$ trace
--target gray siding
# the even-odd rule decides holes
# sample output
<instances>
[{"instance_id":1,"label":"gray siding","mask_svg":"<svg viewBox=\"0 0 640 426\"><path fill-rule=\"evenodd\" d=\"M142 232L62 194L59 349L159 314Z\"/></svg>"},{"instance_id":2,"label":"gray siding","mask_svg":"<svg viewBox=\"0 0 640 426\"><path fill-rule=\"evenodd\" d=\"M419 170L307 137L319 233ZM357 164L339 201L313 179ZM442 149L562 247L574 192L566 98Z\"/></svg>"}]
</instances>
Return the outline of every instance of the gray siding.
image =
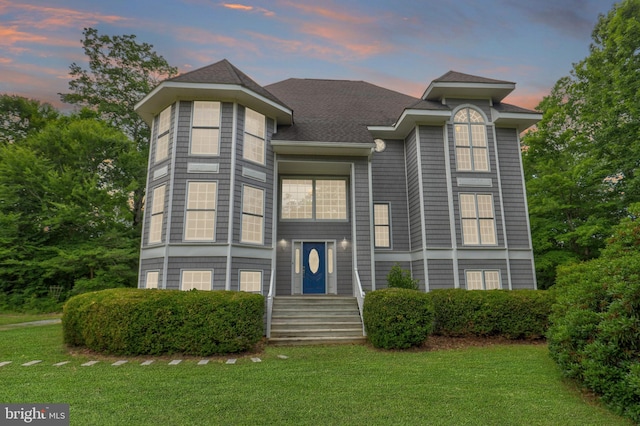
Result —
<instances>
[{"instance_id":1,"label":"gray siding","mask_svg":"<svg viewBox=\"0 0 640 426\"><path fill-rule=\"evenodd\" d=\"M239 258L232 258L231 277L231 290L236 291L240 291L240 270L257 270L262 271L262 287L261 294L267 296L269 289L269 285L271 274L271 260L267 259Z\"/></svg>"},{"instance_id":2,"label":"gray siding","mask_svg":"<svg viewBox=\"0 0 640 426\"><path fill-rule=\"evenodd\" d=\"M498 181L495 154L493 132L491 127L487 127L487 140L490 172L460 172L456 170L456 156L453 124L448 124L448 136L449 142L450 164L452 177L454 213L456 222L456 238L458 246L463 247L462 240L459 197L459 193L489 194L493 195L495 225L497 236L497 247L504 247L504 234L501 210L500 190L497 184ZM491 179L492 187L466 185L462 186L458 186L458 178L485 179Z\"/></svg>"},{"instance_id":3,"label":"gray siding","mask_svg":"<svg viewBox=\"0 0 640 426\"><path fill-rule=\"evenodd\" d=\"M411 274L413 279L419 280L419 289L422 291L426 291L426 283L424 269L424 262L421 258L420 260L416 260L411 262Z\"/></svg>"},{"instance_id":4,"label":"gray siding","mask_svg":"<svg viewBox=\"0 0 640 426\"><path fill-rule=\"evenodd\" d=\"M161 289L163 280L163 272L164 258L155 258L153 259L145 259L141 260L140 264L141 268L141 272L138 287L141 288L146 288L146 271L159 271L158 286Z\"/></svg>"},{"instance_id":5,"label":"gray siding","mask_svg":"<svg viewBox=\"0 0 640 426\"><path fill-rule=\"evenodd\" d=\"M233 242L240 243L241 236L242 214L242 202L243 186L245 185L264 190L264 215L263 222L264 236L263 245L267 246L271 246L273 241L272 237L272 227L274 204L273 184L274 154L270 143L269 142L273 133L274 123L272 119L267 119L265 149L265 166L248 160L243 158L244 135L244 117L245 111L244 107L238 107L238 126L237 124L238 143L236 153L235 188L234 207L234 219ZM265 176L264 180L243 176L243 168L249 169Z\"/></svg>"},{"instance_id":6,"label":"gray siding","mask_svg":"<svg viewBox=\"0 0 640 426\"><path fill-rule=\"evenodd\" d=\"M430 290L453 288L455 287L454 282L454 276L453 274L454 270L453 261L449 259L430 259L428 262L428 269Z\"/></svg>"},{"instance_id":7,"label":"gray siding","mask_svg":"<svg viewBox=\"0 0 640 426\"><path fill-rule=\"evenodd\" d=\"M376 275L376 289L382 289L388 287L387 276L392 268L396 263L400 265L403 270L411 270L411 262L397 262L380 261L376 263L375 267Z\"/></svg>"},{"instance_id":8,"label":"gray siding","mask_svg":"<svg viewBox=\"0 0 640 426\"><path fill-rule=\"evenodd\" d=\"M422 246L422 229L421 225L422 221L420 206L420 193L418 169L416 136L415 131L412 131L406 140L406 149L407 187L409 215L410 239L410 250L420 249Z\"/></svg>"},{"instance_id":9,"label":"gray siding","mask_svg":"<svg viewBox=\"0 0 640 426\"><path fill-rule=\"evenodd\" d=\"M522 175L520 159L520 147L515 129L510 129L496 128L497 143L499 153L500 173L502 185L503 199L505 216L506 232L509 248L530 248L529 232L527 225L527 213L525 199L525 192L522 179Z\"/></svg>"},{"instance_id":10,"label":"gray siding","mask_svg":"<svg viewBox=\"0 0 640 426\"><path fill-rule=\"evenodd\" d=\"M446 176L446 166L443 134L443 128L439 126L420 126L420 143L423 183L426 237L426 246L430 248L452 248L451 239L449 204Z\"/></svg>"},{"instance_id":11,"label":"gray siding","mask_svg":"<svg viewBox=\"0 0 640 426\"><path fill-rule=\"evenodd\" d=\"M226 264L226 258L220 257L170 257L168 261L167 282L167 289L180 289L181 270L213 270L213 290L225 290Z\"/></svg>"},{"instance_id":12,"label":"gray siding","mask_svg":"<svg viewBox=\"0 0 640 426\"><path fill-rule=\"evenodd\" d=\"M535 289L534 274L535 274L532 261L528 260L512 260L510 262L511 268L512 288L513 290L524 289Z\"/></svg>"},{"instance_id":13,"label":"gray siding","mask_svg":"<svg viewBox=\"0 0 640 426\"><path fill-rule=\"evenodd\" d=\"M502 289L508 289L508 277L507 264L506 260L496 259L484 259L480 260L460 260L459 264L460 288L466 288L466 281L465 270L500 270Z\"/></svg>"},{"instance_id":14,"label":"gray siding","mask_svg":"<svg viewBox=\"0 0 640 426\"><path fill-rule=\"evenodd\" d=\"M355 180L355 208L356 232L355 238L357 245L357 265L360 279L364 292L372 290L372 281L373 277L372 272L373 267L372 263L371 248L373 245L371 223L371 208L372 202L369 195L369 165L366 159L354 160L355 166L355 175L351 178Z\"/></svg>"},{"instance_id":15,"label":"gray siding","mask_svg":"<svg viewBox=\"0 0 640 426\"><path fill-rule=\"evenodd\" d=\"M390 209L390 216L391 250L406 251L410 250L409 237L409 228L406 173L405 164L405 151L404 141L388 140L384 152L374 153L372 159L372 190L374 203L389 203Z\"/></svg>"}]
</instances>

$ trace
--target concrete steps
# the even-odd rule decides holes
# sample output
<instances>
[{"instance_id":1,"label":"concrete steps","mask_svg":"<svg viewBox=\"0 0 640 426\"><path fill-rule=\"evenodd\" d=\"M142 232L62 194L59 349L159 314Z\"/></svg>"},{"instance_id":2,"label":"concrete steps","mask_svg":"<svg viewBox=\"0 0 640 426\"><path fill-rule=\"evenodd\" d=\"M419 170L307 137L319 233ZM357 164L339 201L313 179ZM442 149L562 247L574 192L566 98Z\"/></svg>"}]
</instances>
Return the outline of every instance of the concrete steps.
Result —
<instances>
[{"instance_id":1,"label":"concrete steps","mask_svg":"<svg viewBox=\"0 0 640 426\"><path fill-rule=\"evenodd\" d=\"M364 342L362 323L355 297L321 295L319 296L282 296L274 298L269 344L288 345L328 344L341 343L360 343Z\"/></svg>"}]
</instances>

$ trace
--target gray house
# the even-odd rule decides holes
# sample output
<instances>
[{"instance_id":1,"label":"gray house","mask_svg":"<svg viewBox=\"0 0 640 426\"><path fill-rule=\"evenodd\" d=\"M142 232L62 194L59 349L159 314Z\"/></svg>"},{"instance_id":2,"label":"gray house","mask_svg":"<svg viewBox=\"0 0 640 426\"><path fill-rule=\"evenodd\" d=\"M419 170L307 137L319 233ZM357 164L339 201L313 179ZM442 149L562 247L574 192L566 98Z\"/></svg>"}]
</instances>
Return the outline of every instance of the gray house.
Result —
<instances>
[{"instance_id":1,"label":"gray house","mask_svg":"<svg viewBox=\"0 0 640 426\"><path fill-rule=\"evenodd\" d=\"M256 291L268 297L267 335L275 331L277 299L317 300L344 297L361 302L366 292L386 287L386 275L396 262L418 279L422 290L457 288L479 290L536 288L532 250L520 151L519 134L542 118L540 113L501 102L515 87L515 83L474 76L451 71L431 83L419 99L361 81L290 79L262 87L226 60L165 80L135 107L152 128L139 284L143 288ZM313 310L307 305L298 305L301 311Z\"/></svg>"}]
</instances>

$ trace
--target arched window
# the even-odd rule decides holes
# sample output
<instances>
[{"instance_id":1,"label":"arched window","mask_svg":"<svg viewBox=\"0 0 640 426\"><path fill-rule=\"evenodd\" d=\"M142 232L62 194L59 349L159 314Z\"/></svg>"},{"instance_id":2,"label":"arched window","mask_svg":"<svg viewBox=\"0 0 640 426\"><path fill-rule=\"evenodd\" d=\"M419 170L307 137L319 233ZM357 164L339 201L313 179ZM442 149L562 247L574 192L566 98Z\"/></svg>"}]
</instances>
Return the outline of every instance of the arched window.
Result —
<instances>
[{"instance_id":1,"label":"arched window","mask_svg":"<svg viewBox=\"0 0 640 426\"><path fill-rule=\"evenodd\" d=\"M458 171L489 171L486 125L482 116L478 111L468 107L462 109L455 114L454 119L454 134L456 149L456 163Z\"/></svg>"}]
</instances>

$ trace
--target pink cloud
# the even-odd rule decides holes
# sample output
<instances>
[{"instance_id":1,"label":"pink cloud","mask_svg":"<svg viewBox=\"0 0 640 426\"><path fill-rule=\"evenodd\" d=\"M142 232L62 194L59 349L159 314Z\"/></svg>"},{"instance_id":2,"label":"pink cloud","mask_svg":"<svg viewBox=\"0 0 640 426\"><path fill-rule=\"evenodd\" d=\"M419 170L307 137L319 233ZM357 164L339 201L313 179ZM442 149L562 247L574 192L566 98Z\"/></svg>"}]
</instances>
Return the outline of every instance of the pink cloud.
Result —
<instances>
[{"instance_id":1,"label":"pink cloud","mask_svg":"<svg viewBox=\"0 0 640 426\"><path fill-rule=\"evenodd\" d=\"M258 12L263 14L269 17L275 16L275 12L269 10L261 7L256 7L242 4L234 3L222 3L221 6L229 9L250 12Z\"/></svg>"},{"instance_id":2,"label":"pink cloud","mask_svg":"<svg viewBox=\"0 0 640 426\"><path fill-rule=\"evenodd\" d=\"M378 20L375 17L367 16L360 12L355 12L351 13L341 9L335 4L330 8L323 7L316 5L304 4L285 0L279 2L284 6L294 8L307 14L327 19L333 21L339 21L344 23L357 24L369 24Z\"/></svg>"}]
</instances>

